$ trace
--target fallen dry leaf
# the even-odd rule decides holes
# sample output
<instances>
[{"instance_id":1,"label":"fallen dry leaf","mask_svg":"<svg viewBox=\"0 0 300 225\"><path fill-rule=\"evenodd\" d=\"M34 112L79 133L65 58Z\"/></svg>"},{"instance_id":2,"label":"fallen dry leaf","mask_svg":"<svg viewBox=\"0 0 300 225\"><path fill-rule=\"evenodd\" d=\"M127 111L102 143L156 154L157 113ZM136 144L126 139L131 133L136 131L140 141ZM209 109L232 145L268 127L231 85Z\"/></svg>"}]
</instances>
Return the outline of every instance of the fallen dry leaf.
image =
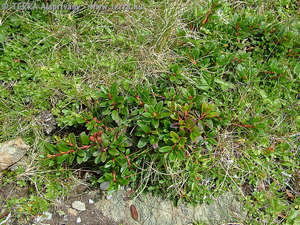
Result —
<instances>
[{"instance_id":1,"label":"fallen dry leaf","mask_svg":"<svg viewBox=\"0 0 300 225\"><path fill-rule=\"evenodd\" d=\"M294 199L294 195L287 189L286 188L286 193L288 197L292 200Z\"/></svg>"},{"instance_id":2,"label":"fallen dry leaf","mask_svg":"<svg viewBox=\"0 0 300 225\"><path fill-rule=\"evenodd\" d=\"M278 217L283 218L287 217L281 212L279 212L278 215Z\"/></svg>"},{"instance_id":3,"label":"fallen dry leaf","mask_svg":"<svg viewBox=\"0 0 300 225\"><path fill-rule=\"evenodd\" d=\"M265 187L263 182L260 182L259 185L259 190L260 192L265 190Z\"/></svg>"},{"instance_id":4,"label":"fallen dry leaf","mask_svg":"<svg viewBox=\"0 0 300 225\"><path fill-rule=\"evenodd\" d=\"M138 221L138 213L136 207L133 205L131 205L130 208L132 218L136 221Z\"/></svg>"}]
</instances>

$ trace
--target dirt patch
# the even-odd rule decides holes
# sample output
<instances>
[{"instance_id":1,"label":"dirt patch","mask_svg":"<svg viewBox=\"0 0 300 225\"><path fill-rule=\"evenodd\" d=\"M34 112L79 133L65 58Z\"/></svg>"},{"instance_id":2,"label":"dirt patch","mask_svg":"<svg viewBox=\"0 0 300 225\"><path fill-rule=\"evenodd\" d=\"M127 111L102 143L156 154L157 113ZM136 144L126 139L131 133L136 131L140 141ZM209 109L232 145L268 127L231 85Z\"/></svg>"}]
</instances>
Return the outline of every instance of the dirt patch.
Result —
<instances>
[{"instance_id":1,"label":"dirt patch","mask_svg":"<svg viewBox=\"0 0 300 225\"><path fill-rule=\"evenodd\" d=\"M118 225L122 223L122 221L117 222L104 215L101 210L97 209L95 203L102 198L101 197L99 191L92 191L87 189L84 185L75 187L72 195L67 197L61 201L57 200L56 203L52 204L51 208L46 214L51 216L47 219L39 216L33 217L33 215L29 222L27 219L17 218L17 216L14 212L9 210L5 207L6 201L12 198L20 198L24 197L28 198L30 194L29 192L29 188L21 188L14 184L8 184L0 187L0 221L2 221L10 215L9 220L4 225L26 224L30 225L34 224L39 225L45 224L56 225ZM85 204L85 211L80 211L72 208L72 203L75 201L79 201Z\"/></svg>"},{"instance_id":2,"label":"dirt patch","mask_svg":"<svg viewBox=\"0 0 300 225\"><path fill-rule=\"evenodd\" d=\"M120 223L114 221L109 218L104 216L100 210L95 207L95 203L99 197L93 192L89 193L83 194L79 196L71 197L67 200L63 202L50 211L53 216L51 221L47 221L47 224L56 225L82 224L89 225L119 225ZM75 201L79 201L85 204L86 210L82 211L79 211L72 208L72 203Z\"/></svg>"}]
</instances>

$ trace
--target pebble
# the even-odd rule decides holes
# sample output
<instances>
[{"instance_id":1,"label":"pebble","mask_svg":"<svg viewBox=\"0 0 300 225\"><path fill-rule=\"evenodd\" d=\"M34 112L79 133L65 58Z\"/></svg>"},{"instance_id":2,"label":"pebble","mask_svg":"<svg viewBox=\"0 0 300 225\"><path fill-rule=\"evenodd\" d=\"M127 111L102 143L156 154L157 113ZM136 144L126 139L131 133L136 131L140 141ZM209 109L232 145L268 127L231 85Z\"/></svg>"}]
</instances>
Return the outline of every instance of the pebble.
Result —
<instances>
[{"instance_id":1,"label":"pebble","mask_svg":"<svg viewBox=\"0 0 300 225\"><path fill-rule=\"evenodd\" d=\"M68 214L73 216L77 216L78 214L78 213L75 209L69 208L68 210Z\"/></svg>"},{"instance_id":2,"label":"pebble","mask_svg":"<svg viewBox=\"0 0 300 225\"><path fill-rule=\"evenodd\" d=\"M107 195L106 198L108 200L112 199L112 195Z\"/></svg>"},{"instance_id":3,"label":"pebble","mask_svg":"<svg viewBox=\"0 0 300 225\"><path fill-rule=\"evenodd\" d=\"M86 210L85 203L84 203L80 201L74 201L72 204L72 206L73 208L78 210L81 211L85 211Z\"/></svg>"},{"instance_id":4,"label":"pebble","mask_svg":"<svg viewBox=\"0 0 300 225\"><path fill-rule=\"evenodd\" d=\"M91 199L89 199L89 204L94 204L94 201Z\"/></svg>"},{"instance_id":5,"label":"pebble","mask_svg":"<svg viewBox=\"0 0 300 225\"><path fill-rule=\"evenodd\" d=\"M76 221L77 223L81 223L81 218L79 216Z\"/></svg>"},{"instance_id":6,"label":"pebble","mask_svg":"<svg viewBox=\"0 0 300 225\"><path fill-rule=\"evenodd\" d=\"M103 191L104 191L108 190L110 183L111 182L104 181L106 182L102 182L100 185L100 189Z\"/></svg>"},{"instance_id":7,"label":"pebble","mask_svg":"<svg viewBox=\"0 0 300 225\"><path fill-rule=\"evenodd\" d=\"M52 218L52 214L48 212L44 212L43 214L45 218L45 220L51 220Z\"/></svg>"},{"instance_id":8,"label":"pebble","mask_svg":"<svg viewBox=\"0 0 300 225\"><path fill-rule=\"evenodd\" d=\"M64 221L66 221L64 222L68 221L68 216L66 215L64 215L63 220Z\"/></svg>"}]
</instances>

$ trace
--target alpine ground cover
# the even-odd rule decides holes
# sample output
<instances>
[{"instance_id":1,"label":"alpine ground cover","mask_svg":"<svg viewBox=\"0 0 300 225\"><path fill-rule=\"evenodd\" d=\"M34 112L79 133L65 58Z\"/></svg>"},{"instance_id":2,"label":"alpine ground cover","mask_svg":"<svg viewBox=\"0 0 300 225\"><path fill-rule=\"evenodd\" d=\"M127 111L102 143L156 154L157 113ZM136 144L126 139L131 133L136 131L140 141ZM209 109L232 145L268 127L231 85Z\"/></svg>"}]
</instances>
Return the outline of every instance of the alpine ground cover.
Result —
<instances>
[{"instance_id":1,"label":"alpine ground cover","mask_svg":"<svg viewBox=\"0 0 300 225\"><path fill-rule=\"evenodd\" d=\"M71 172L78 168L101 171L89 180L93 186L104 181L111 181L110 190L116 189L120 185L132 185L138 192L149 191L172 199L178 204L183 201L200 203L228 190L234 191L246 205L248 224L297 224L296 220L299 215L299 73L299 4L295 1L135 1L142 6L142 10L102 11L87 8L77 12L62 10L1 10L0 54L0 122L2 126L0 140L4 141L20 135L33 146L30 156L36 163L28 170L21 169L15 173L7 172L2 185L10 183L31 187L31 198L8 200L7 207L19 209L19 216L29 216L43 210L58 195L65 194L56 181L67 183L68 177L77 176ZM46 137L36 120L37 115L44 110L50 110L55 117L59 127L50 139ZM86 1L65 1L66 4L91 5ZM44 201L39 202L43 207L35 206L41 197L35 190L41 191ZM115 4L134 4L130 1L114 1ZM53 173L41 176L46 169ZM51 1L51 5L62 2Z\"/></svg>"}]
</instances>

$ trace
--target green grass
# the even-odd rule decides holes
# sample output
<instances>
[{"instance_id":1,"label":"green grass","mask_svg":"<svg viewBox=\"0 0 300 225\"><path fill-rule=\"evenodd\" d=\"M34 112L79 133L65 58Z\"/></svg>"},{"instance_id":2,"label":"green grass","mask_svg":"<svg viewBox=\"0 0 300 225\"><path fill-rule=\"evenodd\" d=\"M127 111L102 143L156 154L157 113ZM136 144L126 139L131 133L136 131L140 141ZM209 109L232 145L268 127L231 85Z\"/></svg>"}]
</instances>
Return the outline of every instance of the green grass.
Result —
<instances>
[{"instance_id":1,"label":"green grass","mask_svg":"<svg viewBox=\"0 0 300 225\"><path fill-rule=\"evenodd\" d=\"M29 177L36 178L44 168L39 165L43 151L42 142L46 137L35 119L41 110L49 110L55 115L60 128L67 130L76 123L75 115L89 108L101 87L110 85L116 81L126 94L126 85L133 89L141 84L158 90L164 86L195 88L202 99L215 104L221 114L221 122L202 140L205 153L199 154L196 162L190 162L183 173L173 178L165 176L165 184L154 181L146 184L149 191L158 192L166 185L173 185L175 193L164 193L167 197L184 195L185 200L200 202L227 190L234 190L245 203L248 217L245 224L297 224L295 219L299 212L300 203L299 194L299 133L300 125L299 108L300 42L299 3L293 0L269 1L190 1L136 1L143 6L143 10L124 12L97 12L93 10L85 10L74 14L64 11L49 12L45 11L0 11L0 18L0 142L21 136L33 146L29 156L37 163ZM44 186L51 188L51 180L56 180L54 175ZM143 173L140 180L145 181L149 173ZM21 202L7 205L12 208L21 203ZM115 1L125 3L132 1ZM27 180L26 176L19 179ZM84 2L76 1L79 5ZM203 22L207 16L207 23ZM163 171L170 173L175 171Z\"/></svg>"}]
</instances>

